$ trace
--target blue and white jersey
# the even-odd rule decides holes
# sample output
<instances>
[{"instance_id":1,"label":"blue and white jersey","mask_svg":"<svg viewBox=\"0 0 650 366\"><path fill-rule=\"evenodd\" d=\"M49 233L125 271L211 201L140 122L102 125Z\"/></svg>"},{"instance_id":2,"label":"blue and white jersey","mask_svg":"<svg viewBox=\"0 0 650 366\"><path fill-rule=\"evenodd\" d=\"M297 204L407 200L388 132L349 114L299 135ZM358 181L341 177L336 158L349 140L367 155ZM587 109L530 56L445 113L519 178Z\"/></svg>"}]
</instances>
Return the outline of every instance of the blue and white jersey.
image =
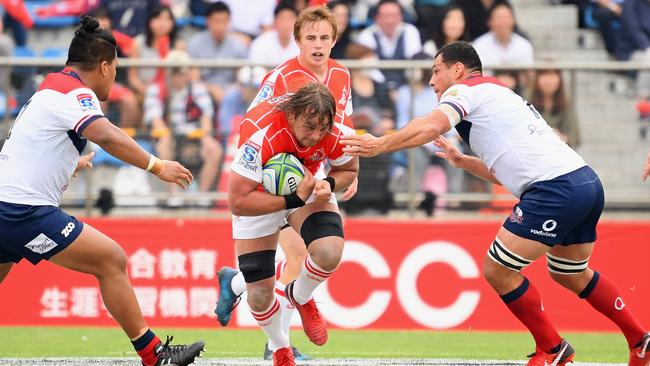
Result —
<instances>
[{"instance_id":1,"label":"blue and white jersey","mask_svg":"<svg viewBox=\"0 0 650 366\"><path fill-rule=\"evenodd\" d=\"M67 187L87 141L81 136L84 129L95 120L104 116L100 108L99 101L94 92L83 84L79 76L67 67L61 72L48 74L39 89L26 104L19 114L0 153L0 201L4 202L37 206L45 205L58 206L63 192Z\"/></svg>"},{"instance_id":2,"label":"blue and white jersey","mask_svg":"<svg viewBox=\"0 0 650 366\"><path fill-rule=\"evenodd\" d=\"M518 198L530 185L536 182L549 180L573 171L586 165L582 157L562 141L530 103L504 86L495 78L479 76L470 78L460 84L453 85L442 96L437 109L446 114L452 127L455 127L459 134L501 183Z\"/></svg>"}]
</instances>

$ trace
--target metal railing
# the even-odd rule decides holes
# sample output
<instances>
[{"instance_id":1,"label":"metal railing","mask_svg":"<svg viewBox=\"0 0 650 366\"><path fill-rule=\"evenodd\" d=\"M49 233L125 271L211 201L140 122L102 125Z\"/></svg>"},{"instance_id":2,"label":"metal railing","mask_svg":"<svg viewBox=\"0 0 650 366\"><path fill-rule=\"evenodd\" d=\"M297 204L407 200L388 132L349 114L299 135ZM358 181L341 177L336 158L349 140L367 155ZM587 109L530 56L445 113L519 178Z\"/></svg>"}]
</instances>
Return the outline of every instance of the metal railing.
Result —
<instances>
[{"instance_id":1,"label":"metal railing","mask_svg":"<svg viewBox=\"0 0 650 366\"><path fill-rule=\"evenodd\" d=\"M564 82L568 87L573 109L578 98L576 72L605 72L609 71L622 72L630 72L642 70L650 70L650 63L636 62L544 61L528 65L507 65L486 67L485 71L524 71L554 69L566 72L570 77ZM170 62L162 60L138 59L118 59L118 68L137 67L161 67L168 68L186 66L206 68L236 69L245 66L261 66L271 69L277 65L253 63L243 60L228 59L216 60L193 60L189 63ZM432 61L390 61L340 60L341 63L351 69L409 70L428 69L432 68ZM408 177L409 176L408 193L394 193L394 201L401 203L406 203L411 215L424 195L415 189L414 155L412 149L409 153ZM6 67L63 67L65 59L0 57L0 70ZM508 195L500 195L492 193L446 193L439 197L448 202L487 202L512 198ZM86 203L87 215L91 214L91 204L97 199L97 194L93 188L92 172L85 175L87 190L83 193L66 192L65 199L68 203L82 200ZM650 206L650 195L643 197L631 197L617 194L608 195L608 199L624 204L639 204ZM184 196L190 201L207 198L224 201L227 199L225 192L214 192L210 193L188 193ZM0 138L4 138L10 125L11 113L5 113L4 128L0 128L3 133ZM152 192L151 197L158 199L163 199L168 195L164 192ZM411 92L411 118L413 117L414 99ZM12 92L9 88L4 91L8 97ZM413 92L415 81L411 81L411 87ZM130 196L120 196L127 200Z\"/></svg>"}]
</instances>

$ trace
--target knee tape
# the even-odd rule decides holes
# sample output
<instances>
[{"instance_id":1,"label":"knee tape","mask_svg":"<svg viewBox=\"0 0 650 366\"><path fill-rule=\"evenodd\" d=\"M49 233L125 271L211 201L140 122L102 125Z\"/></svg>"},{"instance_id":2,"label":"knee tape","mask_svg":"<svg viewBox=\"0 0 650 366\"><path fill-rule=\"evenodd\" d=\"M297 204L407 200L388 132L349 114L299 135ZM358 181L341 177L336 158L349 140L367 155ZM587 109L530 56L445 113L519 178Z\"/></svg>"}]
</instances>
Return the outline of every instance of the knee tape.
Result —
<instances>
[{"instance_id":1,"label":"knee tape","mask_svg":"<svg viewBox=\"0 0 650 366\"><path fill-rule=\"evenodd\" d=\"M275 275L275 250L263 250L265 251L252 252L238 256L239 268L243 275L246 283L250 283L272 277Z\"/></svg>"},{"instance_id":2,"label":"knee tape","mask_svg":"<svg viewBox=\"0 0 650 366\"><path fill-rule=\"evenodd\" d=\"M547 260L547 266L549 271L553 273L565 275L569 275L581 273L588 268L588 264L589 258L582 260L574 260L558 257L548 253L546 254Z\"/></svg>"},{"instance_id":3,"label":"knee tape","mask_svg":"<svg viewBox=\"0 0 650 366\"><path fill-rule=\"evenodd\" d=\"M331 211L319 211L321 212L316 212L307 217L303 223L300 232L301 236L308 247L311 242L317 239L330 236L337 236L342 238L344 237L341 218L339 214Z\"/></svg>"},{"instance_id":4,"label":"knee tape","mask_svg":"<svg viewBox=\"0 0 650 366\"><path fill-rule=\"evenodd\" d=\"M497 237L493 242L488 251L488 255L492 260L501 265L509 269L514 271L519 272L526 267L531 264L531 261L524 258L511 251L503 245L501 241Z\"/></svg>"}]
</instances>

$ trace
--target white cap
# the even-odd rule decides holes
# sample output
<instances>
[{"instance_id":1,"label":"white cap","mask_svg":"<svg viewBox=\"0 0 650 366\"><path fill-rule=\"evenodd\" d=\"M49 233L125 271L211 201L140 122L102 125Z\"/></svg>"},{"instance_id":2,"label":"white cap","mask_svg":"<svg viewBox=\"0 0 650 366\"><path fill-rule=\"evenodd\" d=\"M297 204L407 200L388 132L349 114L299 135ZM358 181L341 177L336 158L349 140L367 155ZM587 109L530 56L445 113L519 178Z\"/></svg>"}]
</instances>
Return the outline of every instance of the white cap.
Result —
<instances>
[{"instance_id":1,"label":"white cap","mask_svg":"<svg viewBox=\"0 0 650 366\"><path fill-rule=\"evenodd\" d=\"M261 84L267 72L265 68L260 66L244 66L238 71L237 76L237 81L243 85L247 85L259 87Z\"/></svg>"},{"instance_id":2,"label":"white cap","mask_svg":"<svg viewBox=\"0 0 650 366\"><path fill-rule=\"evenodd\" d=\"M188 65L179 67L182 72L189 71L191 58L187 52L180 50L170 50L165 59L166 61L176 63L184 63Z\"/></svg>"}]
</instances>

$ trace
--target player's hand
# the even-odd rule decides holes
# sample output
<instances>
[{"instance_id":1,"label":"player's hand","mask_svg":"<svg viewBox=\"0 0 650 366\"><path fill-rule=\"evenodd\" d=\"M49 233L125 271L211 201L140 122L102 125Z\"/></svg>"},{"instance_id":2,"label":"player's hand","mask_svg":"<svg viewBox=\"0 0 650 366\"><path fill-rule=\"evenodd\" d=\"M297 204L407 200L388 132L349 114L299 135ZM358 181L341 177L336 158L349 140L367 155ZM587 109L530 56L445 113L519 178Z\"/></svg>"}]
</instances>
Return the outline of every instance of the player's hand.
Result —
<instances>
[{"instance_id":1,"label":"player's hand","mask_svg":"<svg viewBox=\"0 0 650 366\"><path fill-rule=\"evenodd\" d=\"M346 201L350 199L354 196L356 195L358 187L358 177L355 177L355 178L345 191L342 196L342 201Z\"/></svg>"},{"instance_id":2,"label":"player's hand","mask_svg":"<svg viewBox=\"0 0 650 366\"><path fill-rule=\"evenodd\" d=\"M315 198L315 202L325 203L328 202L331 197L331 188L330 183L324 180L320 180L315 183L313 191Z\"/></svg>"},{"instance_id":3,"label":"player's hand","mask_svg":"<svg viewBox=\"0 0 650 366\"><path fill-rule=\"evenodd\" d=\"M192 173L186 168L179 163L175 161L164 161L165 166L158 176L162 180L169 183L173 183L186 190L193 179Z\"/></svg>"},{"instance_id":4,"label":"player's hand","mask_svg":"<svg viewBox=\"0 0 650 366\"><path fill-rule=\"evenodd\" d=\"M302 200L304 202L306 202L314 191L314 187L316 182L313 175L309 170L305 169L305 173L303 178L297 188L296 193Z\"/></svg>"},{"instance_id":5,"label":"player's hand","mask_svg":"<svg viewBox=\"0 0 650 366\"><path fill-rule=\"evenodd\" d=\"M439 157L448 161L453 167L460 168L461 161L463 160L464 156L451 142L441 135L437 138L433 140L433 143L443 151L434 153Z\"/></svg>"},{"instance_id":6,"label":"player's hand","mask_svg":"<svg viewBox=\"0 0 650 366\"><path fill-rule=\"evenodd\" d=\"M73 177L77 177L79 171L86 169L92 169L93 165L91 161L94 157L95 156L95 152L91 152L87 154L80 157L78 161L77 165L73 173Z\"/></svg>"},{"instance_id":7,"label":"player's hand","mask_svg":"<svg viewBox=\"0 0 650 366\"><path fill-rule=\"evenodd\" d=\"M369 157L373 157L381 153L380 139L370 134L366 133L361 135L345 135L340 138L340 144L346 145L343 149L344 152L352 156Z\"/></svg>"},{"instance_id":8,"label":"player's hand","mask_svg":"<svg viewBox=\"0 0 650 366\"><path fill-rule=\"evenodd\" d=\"M647 180L650 173L650 153L648 153L648 160L646 160L645 164L643 167L643 181L645 182L646 178Z\"/></svg>"}]
</instances>

